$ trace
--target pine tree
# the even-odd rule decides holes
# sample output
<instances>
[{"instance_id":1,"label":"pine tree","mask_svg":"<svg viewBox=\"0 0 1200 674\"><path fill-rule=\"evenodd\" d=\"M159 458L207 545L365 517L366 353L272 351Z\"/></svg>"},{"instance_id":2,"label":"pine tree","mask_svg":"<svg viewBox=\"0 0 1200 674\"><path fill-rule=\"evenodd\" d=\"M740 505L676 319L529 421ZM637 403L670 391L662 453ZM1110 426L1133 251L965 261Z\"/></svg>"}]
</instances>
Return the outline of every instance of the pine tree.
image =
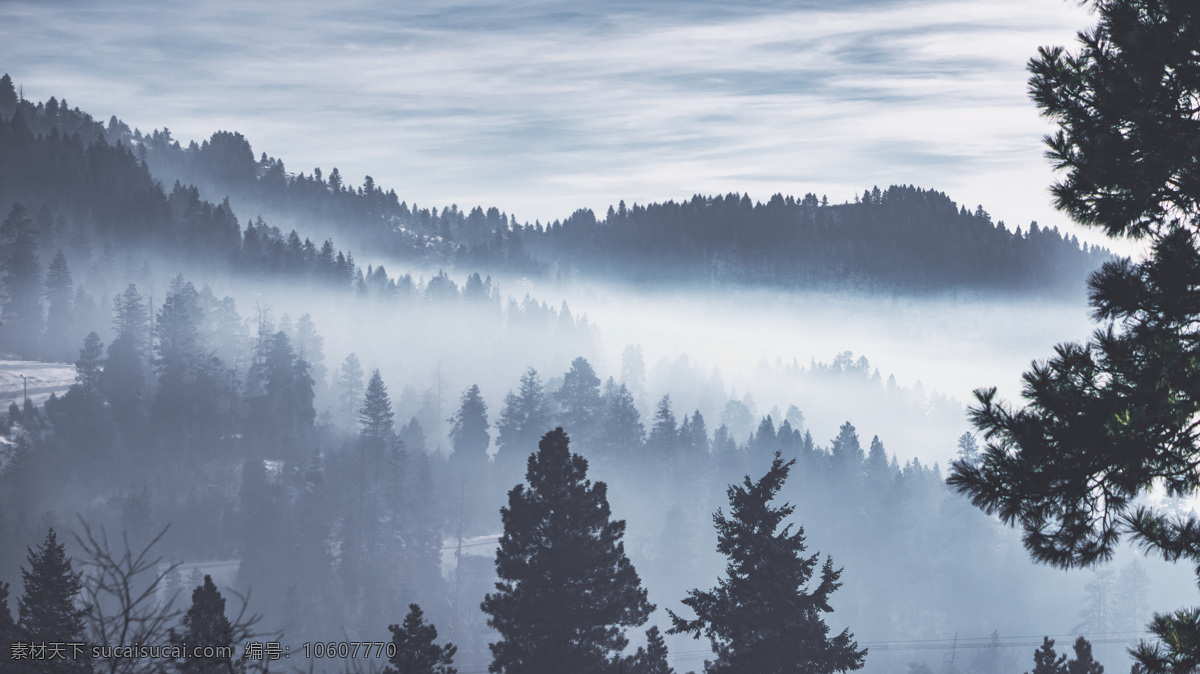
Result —
<instances>
[{"instance_id":1,"label":"pine tree","mask_svg":"<svg viewBox=\"0 0 1200 674\"><path fill-rule=\"evenodd\" d=\"M401 625L391 624L388 628L392 635L392 641L396 649L396 654L389 659L390 665L384 670L384 674L457 674L457 669L453 667L453 658L457 651L457 647L450 643L440 646L436 644L438 633L434 625L426 623L420 606L416 604L409 604L410 611Z\"/></svg>"},{"instance_id":2,"label":"pine tree","mask_svg":"<svg viewBox=\"0 0 1200 674\"><path fill-rule=\"evenodd\" d=\"M839 429L839 433L831 445L832 463L834 469L838 474L840 478L850 483L857 481L863 471L865 457L855 428L850 422L846 422Z\"/></svg>"},{"instance_id":3,"label":"pine tree","mask_svg":"<svg viewBox=\"0 0 1200 674\"><path fill-rule=\"evenodd\" d=\"M761 455L770 456L776 451L780 449L777 442L777 433L775 428L774 421L770 414L761 419L758 427L754 433L748 444L753 455Z\"/></svg>"},{"instance_id":4,"label":"pine tree","mask_svg":"<svg viewBox=\"0 0 1200 674\"><path fill-rule=\"evenodd\" d=\"M81 392L88 397L99 400L101 392L101 381L104 349L97 332L90 332L85 339L83 347L79 352L79 358L75 362L76 375L75 384Z\"/></svg>"},{"instance_id":5,"label":"pine tree","mask_svg":"<svg viewBox=\"0 0 1200 674\"><path fill-rule=\"evenodd\" d=\"M543 386L536 370L530 366L521 376L519 390L516 394L510 393L506 396L497 427L498 433L497 444L502 452L506 450L514 456L524 458L527 452L532 450L539 437L546 432L550 423L550 418Z\"/></svg>"},{"instance_id":6,"label":"pine tree","mask_svg":"<svg viewBox=\"0 0 1200 674\"><path fill-rule=\"evenodd\" d=\"M114 419L129 426L139 415L143 406L148 366L146 351L149 335L149 317L141 296L132 283L122 294L114 298L113 308L116 336L107 349L107 358L101 379L102 388L111 406Z\"/></svg>"},{"instance_id":7,"label":"pine tree","mask_svg":"<svg viewBox=\"0 0 1200 674\"><path fill-rule=\"evenodd\" d=\"M16 110L18 99L17 93L10 75L6 73L0 77L0 117L11 118Z\"/></svg>"},{"instance_id":8,"label":"pine tree","mask_svg":"<svg viewBox=\"0 0 1200 674\"><path fill-rule=\"evenodd\" d=\"M345 410L348 427L352 427L352 421L359 408L359 402L363 392L363 372L360 362L355 354L351 353L345 359L341 367L338 379L340 390L340 399Z\"/></svg>"},{"instance_id":9,"label":"pine tree","mask_svg":"<svg viewBox=\"0 0 1200 674\"><path fill-rule=\"evenodd\" d=\"M202 320L198 293L191 282L184 281L181 275L172 280L154 326L154 333L157 340L157 357L154 362L155 370L158 375L158 392L154 402L155 416L166 424L178 424L191 417L198 402L195 385L204 363L204 357L199 340L199 331Z\"/></svg>"},{"instance_id":10,"label":"pine tree","mask_svg":"<svg viewBox=\"0 0 1200 674\"><path fill-rule=\"evenodd\" d=\"M958 449L957 453L958 459L966 463L973 464L979 459L979 449L974 434L965 431L959 438L957 444Z\"/></svg>"},{"instance_id":11,"label":"pine tree","mask_svg":"<svg viewBox=\"0 0 1200 674\"><path fill-rule=\"evenodd\" d=\"M10 649L1 645L12 644L19 641L17 627L12 617L8 604L9 586L7 582L0 581L0 663L5 663L9 661Z\"/></svg>"},{"instance_id":12,"label":"pine tree","mask_svg":"<svg viewBox=\"0 0 1200 674\"><path fill-rule=\"evenodd\" d=\"M47 400L46 413L53 422L56 430L73 452L71 462L84 472L100 469L114 436L101 385L103 357L104 349L97 334L93 331L87 337L75 363L76 374L75 383L62 398Z\"/></svg>"},{"instance_id":13,"label":"pine tree","mask_svg":"<svg viewBox=\"0 0 1200 674\"><path fill-rule=\"evenodd\" d=\"M394 436L393 413L389 396L379 370L375 369L368 383L362 406L359 411L359 419L362 438L386 442L390 442Z\"/></svg>"},{"instance_id":14,"label":"pine tree","mask_svg":"<svg viewBox=\"0 0 1200 674\"><path fill-rule=\"evenodd\" d=\"M647 643L646 647L639 647L636 653L632 656L617 670L622 674L675 674L675 670L668 664L668 651L664 640L656 625L646 631Z\"/></svg>"},{"instance_id":15,"label":"pine tree","mask_svg":"<svg viewBox=\"0 0 1200 674\"><path fill-rule=\"evenodd\" d=\"M1054 640L1048 637L1044 637L1042 646L1034 651L1034 659L1035 665L1033 671L1027 674L1065 674L1066 670L1066 655L1059 655L1055 652L1054 645Z\"/></svg>"},{"instance_id":16,"label":"pine tree","mask_svg":"<svg viewBox=\"0 0 1200 674\"><path fill-rule=\"evenodd\" d=\"M7 298L0 313L0 351L9 351L23 358L35 358L39 349L39 341L43 333L44 321L41 300L42 291L41 268L36 254L37 246L33 222L25 208L15 203L0 228L0 285L4 288Z\"/></svg>"},{"instance_id":17,"label":"pine tree","mask_svg":"<svg viewBox=\"0 0 1200 674\"><path fill-rule=\"evenodd\" d=\"M861 669L867 650L859 650L848 629L831 638L821 614L832 612L828 596L840 586L841 570L835 570L829 557L821 567L820 583L809 592L806 588L818 562L819 553L806 558L803 528L788 524L779 530L781 523L795 511L789 503L775 508L769 503L780 490L795 460L784 462L777 451L769 472L755 483L747 476L742 485L731 485L728 490L731 510L729 518L720 510L713 516L718 534L718 551L729 558L726 575L711 591L692 590L682 602L696 613L697 618L689 621L668 610L674 624L669 633L690 633L696 638L707 636L718 659L706 669L712 672L752 672L764 674L804 671L823 674Z\"/></svg>"},{"instance_id":18,"label":"pine tree","mask_svg":"<svg viewBox=\"0 0 1200 674\"><path fill-rule=\"evenodd\" d=\"M451 423L450 438L453 444L454 453L462 460L472 463L487 462L487 450L490 443L489 424L487 417L487 406L482 397L478 385L472 385L462 395L459 408L448 421Z\"/></svg>"},{"instance_id":19,"label":"pine tree","mask_svg":"<svg viewBox=\"0 0 1200 674\"><path fill-rule=\"evenodd\" d=\"M449 460L456 503L460 504L461 526L464 522L467 529L478 534L494 530L497 511L503 500L503 486L506 481L498 476L488 452L490 441L489 424L486 404L477 385L472 385L461 395L459 407L448 420L451 425L449 434L453 451Z\"/></svg>"},{"instance_id":20,"label":"pine tree","mask_svg":"<svg viewBox=\"0 0 1200 674\"><path fill-rule=\"evenodd\" d=\"M1091 643L1084 636L1079 636L1073 644L1074 658L1066 662L1064 674L1103 674L1104 670L1103 666L1096 662L1093 656Z\"/></svg>"},{"instance_id":21,"label":"pine tree","mask_svg":"<svg viewBox=\"0 0 1200 674\"><path fill-rule=\"evenodd\" d=\"M27 557L29 568L20 567L25 591L18 601L18 626L24 639L33 642L81 642L84 632L85 619L90 609L78 606L78 597L83 587L80 574L72 570L71 559L66 556L64 546L59 543L52 527L48 532L45 540L36 551L29 548Z\"/></svg>"},{"instance_id":22,"label":"pine tree","mask_svg":"<svg viewBox=\"0 0 1200 674\"><path fill-rule=\"evenodd\" d=\"M181 620L182 631L177 633L173 628L170 632L169 639L173 645L186 644L189 651L197 647L231 647L233 639L233 626L225 614L226 601L215 585L210 575L205 575L203 584L193 589L191 605ZM225 674L236 671L234 661L227 657L187 657L178 661L179 670L186 674Z\"/></svg>"},{"instance_id":23,"label":"pine tree","mask_svg":"<svg viewBox=\"0 0 1200 674\"><path fill-rule=\"evenodd\" d=\"M604 482L594 483L587 479L587 460L570 452L568 435L560 428L545 434L528 463L526 481L509 492L508 505L500 510L505 529L496 556L497 592L487 595L481 607L490 617L487 624L499 632L500 640L490 645L494 660L488 670L495 673L540 672L605 673L616 661L627 642L623 628L644 624L653 608L623 548L624 520L612 521Z\"/></svg>"},{"instance_id":24,"label":"pine tree","mask_svg":"<svg viewBox=\"0 0 1200 674\"><path fill-rule=\"evenodd\" d=\"M65 255L61 248L52 260L47 275L45 292L48 303L45 336L43 346L45 355L53 360L60 361L69 358L73 340L72 330L73 324L73 290L72 281Z\"/></svg>"},{"instance_id":25,"label":"pine tree","mask_svg":"<svg viewBox=\"0 0 1200 674\"><path fill-rule=\"evenodd\" d=\"M312 428L315 417L313 402L313 383L307 362L297 357L291 346L291 340L283 329L262 338L248 375L250 383L247 388L256 394L249 398L251 413L247 420L247 425L257 444L276 456L295 455L296 449L302 445Z\"/></svg>"},{"instance_id":26,"label":"pine tree","mask_svg":"<svg viewBox=\"0 0 1200 674\"><path fill-rule=\"evenodd\" d=\"M657 406L654 421L647 442L650 449L657 453L669 456L673 454L678 444L679 434L676 418L673 412L669 394L665 394L660 400Z\"/></svg>"},{"instance_id":27,"label":"pine tree","mask_svg":"<svg viewBox=\"0 0 1200 674\"><path fill-rule=\"evenodd\" d=\"M1124 535L1172 560L1200 561L1200 529L1194 519L1177 518L1139 499L1154 485L1163 484L1169 493L1185 497L1200 492L1194 420L1200 401L1196 316L1200 311L1200 254L1196 239L1200 201L1200 138L1191 101L1200 96L1200 80L1178 74L1196 71L1200 18L1193 3L1176 0L1092 0L1098 25L1081 33L1078 52L1044 46L1029 64L1031 96L1043 114L1059 126L1046 140L1048 157L1063 176L1052 188L1057 207L1082 224L1102 230L1109 236L1140 238L1149 254L1138 263L1126 258L1108 261L1089 278L1089 302L1101 326L1087 342L1059 344L1052 359L1037 362L1024 376L1023 395L1030 404L1018 410L998 399L995 388L977 390L971 420L989 441L977 463L956 460L948 482L980 508L1024 529L1023 541L1034 560L1068 569L1110 560ZM1200 662L1200 610L1191 609L1157 617L1151 628L1171 637L1136 648L1135 659L1147 672L1179 671Z\"/></svg>"},{"instance_id":28,"label":"pine tree","mask_svg":"<svg viewBox=\"0 0 1200 674\"><path fill-rule=\"evenodd\" d=\"M1137 629L1143 624L1149 591L1150 578L1137 558L1133 558L1121 569L1118 577L1115 603L1114 627L1121 631L1132 631Z\"/></svg>"},{"instance_id":29,"label":"pine tree","mask_svg":"<svg viewBox=\"0 0 1200 674\"><path fill-rule=\"evenodd\" d=\"M625 385L616 386L611 378L606 386L605 411L602 426L602 435L606 447L612 455L628 454L641 449L645 438L645 431L633 396Z\"/></svg>"},{"instance_id":30,"label":"pine tree","mask_svg":"<svg viewBox=\"0 0 1200 674\"><path fill-rule=\"evenodd\" d=\"M561 408L561 418L565 429L577 439L592 433L604 408L600 390L601 380L596 375L590 363L583 357L577 357L572 362L570 370L564 375L562 386L555 396Z\"/></svg>"},{"instance_id":31,"label":"pine tree","mask_svg":"<svg viewBox=\"0 0 1200 674\"><path fill-rule=\"evenodd\" d=\"M866 475L873 489L880 490L890 481L893 476L885 449L878 436L873 436L866 460Z\"/></svg>"},{"instance_id":32,"label":"pine tree","mask_svg":"<svg viewBox=\"0 0 1200 674\"><path fill-rule=\"evenodd\" d=\"M325 364L324 340L317 332L310 314L304 313L298 320L296 324L296 349L297 357L304 360L311 365L312 376L317 390L323 390L329 385L327 379L327 368Z\"/></svg>"}]
</instances>

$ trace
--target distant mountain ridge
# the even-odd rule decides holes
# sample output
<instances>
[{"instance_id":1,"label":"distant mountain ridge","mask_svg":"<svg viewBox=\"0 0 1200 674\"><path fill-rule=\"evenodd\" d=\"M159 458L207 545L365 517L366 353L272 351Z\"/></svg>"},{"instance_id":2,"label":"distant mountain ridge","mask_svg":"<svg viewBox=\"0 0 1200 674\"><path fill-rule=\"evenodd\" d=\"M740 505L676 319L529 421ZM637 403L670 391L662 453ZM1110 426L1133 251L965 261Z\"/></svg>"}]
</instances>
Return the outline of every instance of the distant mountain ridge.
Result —
<instances>
[{"instance_id":1,"label":"distant mountain ridge","mask_svg":"<svg viewBox=\"0 0 1200 674\"><path fill-rule=\"evenodd\" d=\"M905 185L867 190L852 203L832 204L812 193L799 198L777 194L763 204L737 194L692 197L689 201L611 206L603 218L586 208L554 223L520 223L497 209L424 208L409 204L367 176L360 187L349 186L338 170L288 173L282 160L263 154L256 160L248 140L238 132L218 131L205 141L182 146L166 128L145 134L112 117L107 126L53 98L41 104L19 99L0 83L0 198L61 211L65 197L78 225L92 228L103 238L136 238L162 245L191 245L232 250L243 233L234 212L265 214L269 222L293 224L298 230L411 263L533 276L602 277L628 282L733 284L787 288L856 288L909 291L1081 292L1086 275L1110 255L1036 224L1011 232L979 207L972 211L939 192ZM154 179L175 187L165 200L152 195ZM174 219L171 228L153 223ZM331 268L331 276L352 280Z\"/></svg>"}]
</instances>

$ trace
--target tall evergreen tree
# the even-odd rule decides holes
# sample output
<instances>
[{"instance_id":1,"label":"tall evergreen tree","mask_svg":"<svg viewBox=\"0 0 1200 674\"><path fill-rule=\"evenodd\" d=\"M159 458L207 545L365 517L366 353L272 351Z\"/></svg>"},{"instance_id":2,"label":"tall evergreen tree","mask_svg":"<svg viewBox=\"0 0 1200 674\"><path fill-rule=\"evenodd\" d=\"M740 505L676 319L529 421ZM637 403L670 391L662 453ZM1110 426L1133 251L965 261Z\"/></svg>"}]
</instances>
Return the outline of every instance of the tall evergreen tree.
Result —
<instances>
[{"instance_id":1,"label":"tall evergreen tree","mask_svg":"<svg viewBox=\"0 0 1200 674\"><path fill-rule=\"evenodd\" d=\"M877 496L881 496L884 489L894 475L890 467L887 455L883 445L878 436L872 438L865 465L866 476L872 490Z\"/></svg>"},{"instance_id":2,"label":"tall evergreen tree","mask_svg":"<svg viewBox=\"0 0 1200 674\"><path fill-rule=\"evenodd\" d=\"M329 384L327 380L328 372L325 362L324 345L324 340L317 332L310 314L305 312L298 320L296 324L295 348L298 357L310 364L312 377L317 390L324 390Z\"/></svg>"},{"instance_id":3,"label":"tall evergreen tree","mask_svg":"<svg viewBox=\"0 0 1200 674\"><path fill-rule=\"evenodd\" d=\"M668 663L668 651L664 640L657 626L653 626L646 632L647 642L646 647L639 647L636 653L628 659L617 671L623 674L675 674L675 670Z\"/></svg>"},{"instance_id":4,"label":"tall evergreen tree","mask_svg":"<svg viewBox=\"0 0 1200 674\"><path fill-rule=\"evenodd\" d=\"M363 403L359 411L359 420L362 438L385 442L390 442L394 435L393 413L389 396L379 370L375 368L367 385Z\"/></svg>"},{"instance_id":5,"label":"tall evergreen tree","mask_svg":"<svg viewBox=\"0 0 1200 674\"><path fill-rule=\"evenodd\" d=\"M693 459L707 457L710 450L710 443L704 418L699 410L695 410L691 416L688 434L684 446L689 456Z\"/></svg>"},{"instance_id":6,"label":"tall evergreen tree","mask_svg":"<svg viewBox=\"0 0 1200 674\"><path fill-rule=\"evenodd\" d=\"M593 433L603 411L603 402L600 389L601 380L596 375L590 363L584 357L577 357L572 361L570 369L564 376L562 386L555 396L561 408L561 418L564 428L578 440Z\"/></svg>"},{"instance_id":7,"label":"tall evergreen tree","mask_svg":"<svg viewBox=\"0 0 1200 674\"><path fill-rule=\"evenodd\" d=\"M131 283L122 294L114 298L114 315L113 324L116 334L107 351L108 356L101 379L102 388L111 405L114 418L127 425L133 422L139 415L142 409L145 395L148 364L146 353L149 337L149 316L142 297Z\"/></svg>"},{"instance_id":8,"label":"tall evergreen tree","mask_svg":"<svg viewBox=\"0 0 1200 674\"><path fill-rule=\"evenodd\" d=\"M657 405L653 424L647 441L649 448L658 453L672 456L678 444L679 434L676 418L673 412L669 394L665 394L660 400Z\"/></svg>"},{"instance_id":9,"label":"tall evergreen tree","mask_svg":"<svg viewBox=\"0 0 1200 674\"><path fill-rule=\"evenodd\" d=\"M79 352L79 358L75 362L75 386L79 387L80 392L91 398L99 399L101 394L101 384L104 349L97 332L90 332L85 339L83 347Z\"/></svg>"},{"instance_id":10,"label":"tall evergreen tree","mask_svg":"<svg viewBox=\"0 0 1200 674\"><path fill-rule=\"evenodd\" d=\"M973 433L968 432L964 432L959 438L957 442L957 453L958 459L966 463L973 464L979 459L979 451L978 444Z\"/></svg>"},{"instance_id":11,"label":"tall evergreen tree","mask_svg":"<svg viewBox=\"0 0 1200 674\"><path fill-rule=\"evenodd\" d=\"M156 416L166 424L179 423L190 417L199 400L194 386L203 369L204 357L199 339L199 332L202 319L198 293L191 282L184 281L181 275L172 280L154 326L154 333L157 340L157 357L153 363L158 374L158 392L154 402Z\"/></svg>"},{"instance_id":12,"label":"tall evergreen tree","mask_svg":"<svg viewBox=\"0 0 1200 674\"><path fill-rule=\"evenodd\" d=\"M1035 668L1027 674L1066 674L1066 655L1058 655L1054 648L1054 640L1044 636L1042 645L1034 653Z\"/></svg>"},{"instance_id":13,"label":"tall evergreen tree","mask_svg":"<svg viewBox=\"0 0 1200 674\"><path fill-rule=\"evenodd\" d=\"M503 407L497 425L497 445L500 451L497 459L519 466L520 462L534 446L550 425L550 415L543 386L536 370L530 366L521 376L519 389L517 393L510 392L505 398Z\"/></svg>"},{"instance_id":14,"label":"tall evergreen tree","mask_svg":"<svg viewBox=\"0 0 1200 674\"><path fill-rule=\"evenodd\" d=\"M340 399L346 415L347 427L352 427L354 416L359 409L361 397L363 393L363 371L359 360L355 354L351 353L345 359L340 369L338 380L340 391Z\"/></svg>"},{"instance_id":15,"label":"tall evergreen tree","mask_svg":"<svg viewBox=\"0 0 1200 674\"><path fill-rule=\"evenodd\" d=\"M641 449L645 438L645 430L633 396L624 383L618 386L610 379L606 386L605 411L602 423L602 436L609 453L614 455L625 454Z\"/></svg>"},{"instance_id":16,"label":"tall evergreen tree","mask_svg":"<svg viewBox=\"0 0 1200 674\"><path fill-rule=\"evenodd\" d=\"M7 582L0 581L0 644L12 644L19 641L19 634L8 605L9 586ZM6 647L0 647L0 663L9 663L10 649Z\"/></svg>"},{"instance_id":17,"label":"tall evergreen tree","mask_svg":"<svg viewBox=\"0 0 1200 674\"><path fill-rule=\"evenodd\" d=\"M459 408L448 420L451 424L450 435L453 451L449 460L452 478L453 493L457 498L462 519L459 523L476 532L494 531L496 512L503 499L502 482L497 476L488 453L490 442L489 424L486 404L477 385L472 385L461 396Z\"/></svg>"},{"instance_id":18,"label":"tall evergreen tree","mask_svg":"<svg viewBox=\"0 0 1200 674\"><path fill-rule=\"evenodd\" d=\"M261 446L270 449L274 455L293 455L312 429L315 413L313 402L313 383L307 362L297 357L291 346L291 341L285 331L281 330L264 339L249 373L250 389L259 393L250 399L251 414L248 420L250 428Z\"/></svg>"},{"instance_id":19,"label":"tall evergreen tree","mask_svg":"<svg viewBox=\"0 0 1200 674\"><path fill-rule=\"evenodd\" d=\"M389 658L390 665L384 669L384 674L457 674L457 669L453 667L453 658L457 651L457 647L450 643L441 646L437 645L438 631L434 625L426 623L420 606L416 604L409 604L409 611L402 625L389 625L388 629L392 634L392 642L396 648L395 655Z\"/></svg>"},{"instance_id":20,"label":"tall evergreen tree","mask_svg":"<svg viewBox=\"0 0 1200 674\"><path fill-rule=\"evenodd\" d=\"M781 450L777 441L777 433L773 419L770 414L761 419L759 424L753 435L747 443L754 459L764 456L771 456L776 451Z\"/></svg>"},{"instance_id":21,"label":"tall evergreen tree","mask_svg":"<svg viewBox=\"0 0 1200 674\"><path fill-rule=\"evenodd\" d=\"M482 397L478 385L472 385L462 393L459 409L447 420L451 423L450 438L453 444L454 453L462 460L474 463L487 462L487 450L490 443L489 424L487 416L487 406Z\"/></svg>"},{"instance_id":22,"label":"tall evergreen tree","mask_svg":"<svg viewBox=\"0 0 1200 674\"><path fill-rule=\"evenodd\" d=\"M0 351L9 351L22 358L32 359L36 356L44 325L43 311L41 302L42 290L41 268L36 253L37 248L36 235L33 222L24 206L15 203L0 228L0 282L7 297L0 314Z\"/></svg>"},{"instance_id":23,"label":"tall evergreen tree","mask_svg":"<svg viewBox=\"0 0 1200 674\"><path fill-rule=\"evenodd\" d=\"M62 398L47 401L46 412L54 424L56 430L73 451L70 463L82 472L89 474L104 464L113 436L110 420L101 387L104 348L97 334L93 331L87 337L75 363L76 374L75 383Z\"/></svg>"},{"instance_id":24,"label":"tall evergreen tree","mask_svg":"<svg viewBox=\"0 0 1200 674\"><path fill-rule=\"evenodd\" d=\"M80 642L84 635L85 618L89 613L89 608L79 606L78 598L82 587L81 574L73 571L70 558L66 556L64 546L58 542L53 528L48 531L45 541L35 550L29 549L27 559L30 568L21 567L24 590L18 602L18 625L23 639L32 642Z\"/></svg>"},{"instance_id":25,"label":"tall evergreen tree","mask_svg":"<svg viewBox=\"0 0 1200 674\"><path fill-rule=\"evenodd\" d=\"M1082 636L1078 636L1073 645L1074 657L1066 662L1064 674L1103 674L1104 668L1100 663L1096 662L1093 656L1091 643Z\"/></svg>"},{"instance_id":26,"label":"tall evergreen tree","mask_svg":"<svg viewBox=\"0 0 1200 674\"><path fill-rule=\"evenodd\" d=\"M12 80L7 72L0 79L0 117L11 118L16 110L18 102L18 96Z\"/></svg>"},{"instance_id":27,"label":"tall evergreen tree","mask_svg":"<svg viewBox=\"0 0 1200 674\"><path fill-rule=\"evenodd\" d=\"M669 610L674 625L669 633L690 633L696 638L707 636L718 659L706 668L711 672L752 672L766 674L803 671L826 674L861 669L867 650L859 650L848 628L832 638L821 614L832 612L828 596L839 587L841 571L834 569L830 557L822 564L819 584L809 592L806 588L818 562L819 553L806 558L803 527L780 526L795 510L789 503L775 508L770 503L782 486L794 461L784 462L777 451L769 472L755 483L747 475L742 485L729 486L730 517L720 510L713 516L718 534L718 551L729 558L725 575L712 590L692 590L682 602L696 613L696 619L684 619Z\"/></svg>"},{"instance_id":28,"label":"tall evergreen tree","mask_svg":"<svg viewBox=\"0 0 1200 674\"><path fill-rule=\"evenodd\" d=\"M508 505L500 510L504 527L496 557L497 591L487 596L481 607L490 617L487 623L499 632L500 640L490 646L494 658L488 671L500 673L533 672L607 672L619 658L619 653L627 644L623 629L643 624L653 609L623 548L624 520L612 521L604 483L587 480L587 460L570 452L568 435L560 428L546 434L529 460L526 481L509 492Z\"/></svg>"},{"instance_id":29,"label":"tall evergreen tree","mask_svg":"<svg viewBox=\"0 0 1200 674\"><path fill-rule=\"evenodd\" d=\"M1200 255L1195 238L1200 224L1200 136L1192 101L1200 95L1200 80L1191 75L1200 67L1195 45L1200 43L1200 15L1192 3L1179 0L1093 0L1098 24L1080 35L1080 49L1073 54L1060 47L1044 48L1029 62L1031 95L1043 114L1057 123L1058 131L1046 138L1047 156L1064 175L1052 188L1057 207L1082 223L1111 235L1143 239L1150 254L1140 262L1124 259L1107 262L1088 280L1094 317L1105 324L1089 342L1060 344L1050 360L1037 363L1024 377L1025 409L1014 409L997 398L995 388L978 390L970 418L989 441L979 462L956 461L948 482L987 512L1024 527L1024 543L1035 560L1066 568L1091 565L1110 559L1124 534L1170 560L1200 561L1200 528L1195 519L1178 519L1139 500L1154 485L1163 483L1169 493L1182 496L1200 493L1200 474L1194 469L1200 449L1194 418L1200 409L1200 350L1196 318L1200 311ZM1140 666L1152 674L1200 664L1200 609L1157 616L1150 629L1172 636L1156 644L1143 643L1134 654Z\"/></svg>"},{"instance_id":30,"label":"tall evergreen tree","mask_svg":"<svg viewBox=\"0 0 1200 674\"><path fill-rule=\"evenodd\" d=\"M73 285L66 257L61 248L52 260L47 274L45 295L48 303L45 336L43 343L44 355L53 360L59 361L69 359L72 350L74 339L73 330L74 326L73 315Z\"/></svg>"},{"instance_id":31,"label":"tall evergreen tree","mask_svg":"<svg viewBox=\"0 0 1200 674\"><path fill-rule=\"evenodd\" d=\"M832 465L839 478L853 484L863 473L865 457L855 428L849 421L840 426L838 435L831 444Z\"/></svg>"},{"instance_id":32,"label":"tall evergreen tree","mask_svg":"<svg viewBox=\"0 0 1200 674\"><path fill-rule=\"evenodd\" d=\"M203 583L192 591L192 603L182 619L180 632L170 631L169 640L176 645L186 644L189 651L197 647L218 647L225 648L233 646L233 626L225 614L226 602L210 576L205 574ZM179 671L185 674L226 674L237 671L236 662L229 657L185 657L176 662Z\"/></svg>"}]
</instances>

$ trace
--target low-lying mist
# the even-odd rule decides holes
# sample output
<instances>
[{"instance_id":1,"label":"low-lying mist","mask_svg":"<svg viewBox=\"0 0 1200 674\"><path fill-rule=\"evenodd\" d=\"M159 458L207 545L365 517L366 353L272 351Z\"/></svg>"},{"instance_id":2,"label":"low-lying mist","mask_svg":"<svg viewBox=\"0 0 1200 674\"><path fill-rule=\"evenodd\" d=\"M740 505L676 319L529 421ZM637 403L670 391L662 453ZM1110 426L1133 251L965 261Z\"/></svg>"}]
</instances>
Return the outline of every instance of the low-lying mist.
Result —
<instances>
[{"instance_id":1,"label":"low-lying mist","mask_svg":"<svg viewBox=\"0 0 1200 674\"><path fill-rule=\"evenodd\" d=\"M614 517L628 520L626 549L658 609L650 620L664 629L688 589L711 586L723 568L710 520L730 482L763 474L775 449L799 460L782 496L798 506L793 520L806 528L810 546L846 569L830 626L849 627L870 652L866 672L895 671L917 661L936 665L962 636L963 656L1024 662L1028 635L1083 633L1095 636L1102 661L1116 665L1153 609L1175 605L1185 570L1128 553L1096 572L1066 573L1030 563L1017 534L974 508L943 485L948 461L962 454L971 389L994 385L1012 399L1031 355L1048 354L1056 341L1084 337L1090 328L1083 301L1031 301L999 296L842 292L786 292L706 287L631 288L616 282L479 277L387 263L382 275L375 260L356 291L301 281L287 284L156 258L80 272L100 307L135 283L155 315L184 281L195 284L201 309L199 343L222 364L231 387L210 454L195 436L182 437L192 455L165 473L147 462L86 488L64 491L34 480L23 486L23 505L62 527L74 513L139 535L173 522L163 553L195 573L220 570L226 582L254 592L268 625L285 629L289 639L319 638L336 629L377 638L402 602L419 599L460 648L462 664L483 667L491 634L476 607L495 579L491 557L506 491L519 480L535 439L501 445L506 412L528 389L545 405L545 424L568 424L557 410L565 379L583 357L594 371L607 406L624 385L647 438L643 453L623 454L594 429L568 428L573 448L591 461L591 478L608 482ZM312 370L316 429L312 457L254 444L235 410L263 339L280 332ZM346 391L347 362L352 353L364 380L378 369L389 394L406 457L373 477L361 471L360 400ZM450 430L475 385L486 408L488 461L470 470L463 468ZM422 562L388 547L351 553L374 528L375 507L383 520L421 522L430 558ZM677 669L698 667L708 651L703 644L668 636ZM668 416L671 431L702 452L669 459L661 430ZM127 439L174 452L169 430ZM392 583L376 604L348 588ZM312 613L295 607L330 600L330 587L341 587L333 609ZM386 496L387 470L401 470L399 495ZM107 345L114 335L101 323L100 338ZM395 579L396 558L410 573ZM7 577L17 558L5 554ZM279 551L298 556L292 568Z\"/></svg>"}]
</instances>

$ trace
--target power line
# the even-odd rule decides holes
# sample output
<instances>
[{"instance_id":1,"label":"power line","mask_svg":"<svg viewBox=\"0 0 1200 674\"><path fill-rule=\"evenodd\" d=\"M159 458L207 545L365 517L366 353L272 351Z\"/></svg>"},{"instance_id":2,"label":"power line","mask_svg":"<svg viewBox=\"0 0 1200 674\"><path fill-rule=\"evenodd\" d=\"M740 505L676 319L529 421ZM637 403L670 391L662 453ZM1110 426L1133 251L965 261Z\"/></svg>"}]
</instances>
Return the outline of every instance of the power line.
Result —
<instances>
[{"instance_id":1,"label":"power line","mask_svg":"<svg viewBox=\"0 0 1200 674\"><path fill-rule=\"evenodd\" d=\"M1036 648L1042 646L1042 637L1057 638L1083 637L1093 644L1133 644L1150 633L1143 630L1128 631L1010 636L927 639L860 642L859 646L878 652L937 650L946 651L957 649L969 649L974 650L992 647L1003 648ZM672 665L696 664L716 656L710 649L675 650L666 658ZM459 674L485 674L488 670L485 664L456 665ZM1034 639L1037 641L1019 641Z\"/></svg>"},{"instance_id":2,"label":"power line","mask_svg":"<svg viewBox=\"0 0 1200 674\"><path fill-rule=\"evenodd\" d=\"M859 646L878 652L909 651L952 651L957 649L974 650L994 647L1007 649L1016 648L1036 648L1042 645L1042 637L1059 638L1084 637L1093 644L1125 644L1132 645L1151 633L1143 630L1131 630L1129 631L1012 636L1002 637L982 637L876 641L860 642ZM674 651L667 657L671 663L697 662L715 655L708 649L694 650Z\"/></svg>"}]
</instances>

